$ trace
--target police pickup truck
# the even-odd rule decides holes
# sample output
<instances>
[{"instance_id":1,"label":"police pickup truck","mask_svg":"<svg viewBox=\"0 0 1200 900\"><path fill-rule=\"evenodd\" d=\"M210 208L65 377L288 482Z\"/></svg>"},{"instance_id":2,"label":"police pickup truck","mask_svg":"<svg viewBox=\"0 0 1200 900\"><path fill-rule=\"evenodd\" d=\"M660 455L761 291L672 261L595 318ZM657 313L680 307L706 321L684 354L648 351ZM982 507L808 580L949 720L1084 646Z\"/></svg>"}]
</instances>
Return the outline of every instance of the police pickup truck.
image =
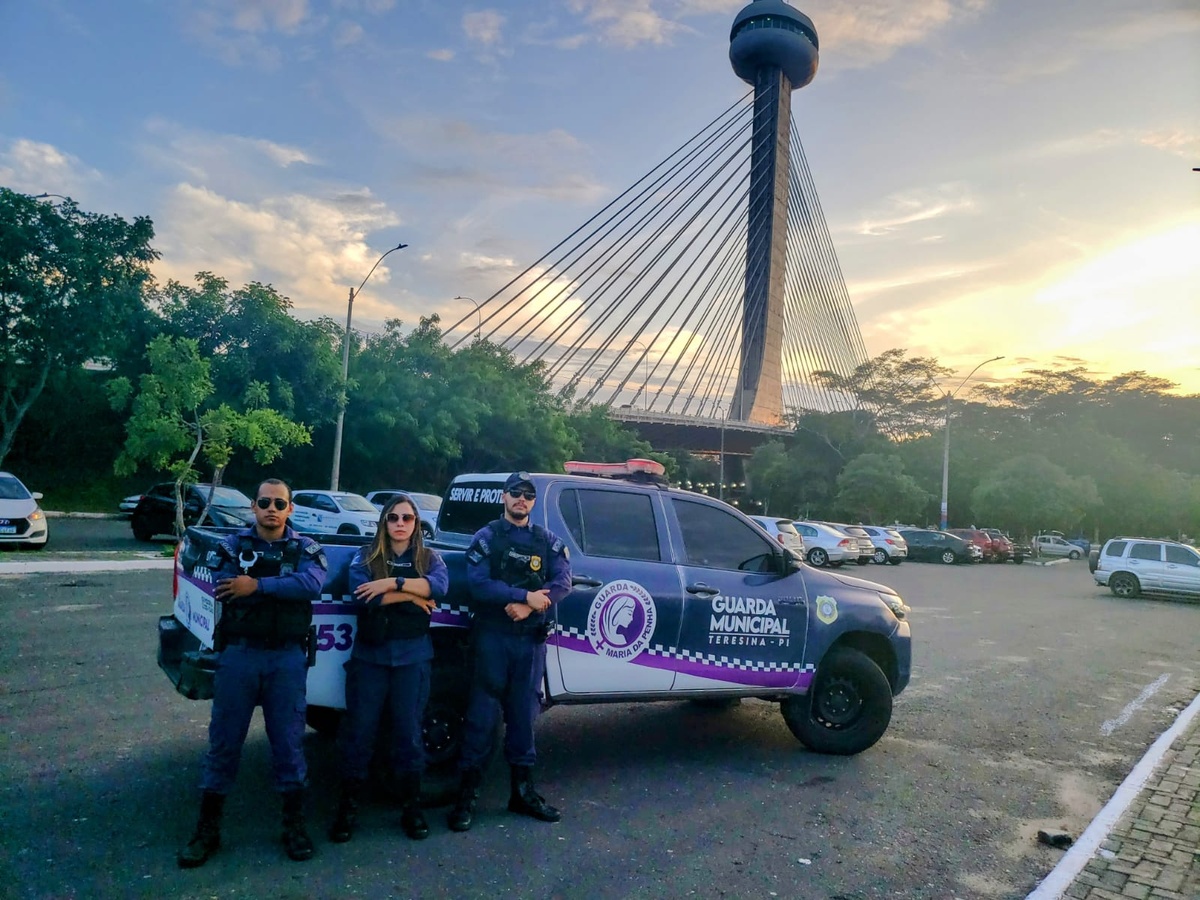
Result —
<instances>
[{"instance_id":1,"label":"police pickup truck","mask_svg":"<svg viewBox=\"0 0 1200 900\"><path fill-rule=\"evenodd\" d=\"M560 536L569 546L573 591L552 609L554 627L548 639L543 705L695 699L720 704L748 696L779 703L786 726L807 748L826 754L856 754L877 742L890 722L893 697L905 689L910 679L911 641L906 605L890 587L807 566L736 509L712 498L667 486L658 462L632 459L624 464L567 463L567 474L533 474L538 497L531 519ZM450 570L450 593L433 615L434 668L425 731L429 760L427 794L449 786L457 753L468 678L466 646L470 607L464 555L475 531L502 514L501 488L508 473L460 475L445 493L435 542ZM159 622L159 663L181 693L196 700L211 697L212 643L219 610L211 594L218 530L191 528L176 551L174 611ZM364 538L321 535L329 566L322 597L314 606L317 652L308 680L308 722L320 732L334 731L344 703L344 668L355 638L356 618L347 609L349 564Z\"/></svg>"}]
</instances>

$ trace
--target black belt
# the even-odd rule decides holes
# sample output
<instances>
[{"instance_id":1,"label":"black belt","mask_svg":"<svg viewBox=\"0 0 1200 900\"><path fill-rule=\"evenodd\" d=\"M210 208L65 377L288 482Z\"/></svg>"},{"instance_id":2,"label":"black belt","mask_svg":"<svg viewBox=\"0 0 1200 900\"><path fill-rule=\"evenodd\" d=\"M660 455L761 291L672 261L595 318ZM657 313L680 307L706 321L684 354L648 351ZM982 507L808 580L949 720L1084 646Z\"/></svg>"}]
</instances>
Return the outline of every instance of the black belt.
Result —
<instances>
[{"instance_id":1,"label":"black belt","mask_svg":"<svg viewBox=\"0 0 1200 900\"><path fill-rule=\"evenodd\" d=\"M226 646L239 645L252 649L273 650L296 648L301 648L305 643L305 637L295 637L277 638L235 635L228 637L225 641Z\"/></svg>"}]
</instances>

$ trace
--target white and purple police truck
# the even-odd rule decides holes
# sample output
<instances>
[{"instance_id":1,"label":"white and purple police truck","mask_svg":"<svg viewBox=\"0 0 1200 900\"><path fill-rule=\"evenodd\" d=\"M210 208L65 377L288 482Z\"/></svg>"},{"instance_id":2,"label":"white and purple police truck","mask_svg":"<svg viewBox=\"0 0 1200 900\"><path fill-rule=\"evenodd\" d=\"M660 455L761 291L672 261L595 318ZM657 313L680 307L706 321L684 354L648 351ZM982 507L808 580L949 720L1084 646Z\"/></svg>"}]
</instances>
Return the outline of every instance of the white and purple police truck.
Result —
<instances>
[{"instance_id":1,"label":"white and purple police truck","mask_svg":"<svg viewBox=\"0 0 1200 900\"><path fill-rule=\"evenodd\" d=\"M656 461L631 460L623 464L567 463L567 474L533 474L538 499L531 518L567 543L572 567L572 592L553 608L554 628L548 639L543 704L688 700L722 703L749 697L779 703L785 724L806 747L821 753L854 754L871 747L889 727L893 698L908 686L911 667L911 638L905 602L889 587L807 565L776 543L737 509L710 497L668 486ZM450 594L433 614L434 668L425 732L429 759L429 794L451 788L467 687L467 640L470 606L466 585L465 552L475 531L501 515L504 473L457 476L443 496L436 543L450 571ZM159 663L181 694L197 699L211 697L212 641L218 618L211 575L221 531L191 528L176 552L174 613L159 620ZM354 642L356 618L348 610L348 569L355 551L369 539L320 535L330 565L322 596L313 608L318 653L308 679L308 722L319 731L333 731L344 707L344 668Z\"/></svg>"}]
</instances>

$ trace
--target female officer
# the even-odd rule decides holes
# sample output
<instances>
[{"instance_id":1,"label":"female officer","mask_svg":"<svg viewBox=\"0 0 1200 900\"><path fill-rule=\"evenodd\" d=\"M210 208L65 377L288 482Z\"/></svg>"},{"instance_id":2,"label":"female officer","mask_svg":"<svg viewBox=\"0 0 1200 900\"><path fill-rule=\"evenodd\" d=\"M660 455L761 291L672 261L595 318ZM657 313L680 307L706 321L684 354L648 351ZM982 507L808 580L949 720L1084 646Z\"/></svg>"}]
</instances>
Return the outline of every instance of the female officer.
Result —
<instances>
[{"instance_id":1,"label":"female officer","mask_svg":"<svg viewBox=\"0 0 1200 900\"><path fill-rule=\"evenodd\" d=\"M401 826L410 839L427 838L429 829L419 805L421 777L425 766L422 723L430 688L430 673L433 648L429 633L431 613L448 589L448 572L438 552L424 547L418 508L412 499L401 494L382 508L375 540L357 553L351 565L349 579L354 604L358 609L358 626L351 658L346 664L346 715L341 725L338 742L342 773L341 793L329 837L335 842L347 842L352 836L360 794L385 708L390 714L394 740L389 750L391 772L397 775L402 804Z\"/></svg>"}]
</instances>

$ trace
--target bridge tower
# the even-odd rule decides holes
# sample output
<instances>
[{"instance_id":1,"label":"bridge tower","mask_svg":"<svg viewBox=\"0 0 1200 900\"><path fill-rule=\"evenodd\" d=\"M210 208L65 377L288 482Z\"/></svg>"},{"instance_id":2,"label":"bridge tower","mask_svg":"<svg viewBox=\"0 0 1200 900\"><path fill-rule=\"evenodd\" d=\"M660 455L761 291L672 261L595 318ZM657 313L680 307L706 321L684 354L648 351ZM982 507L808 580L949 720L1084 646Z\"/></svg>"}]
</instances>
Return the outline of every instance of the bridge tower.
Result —
<instances>
[{"instance_id":1,"label":"bridge tower","mask_svg":"<svg viewBox=\"0 0 1200 900\"><path fill-rule=\"evenodd\" d=\"M783 409L781 370L784 320L784 280L786 263L791 91L810 83L818 67L818 39L812 20L782 0L753 0L736 15L731 30L729 57L735 74L755 88L753 120L741 358L739 376L729 415L730 419L773 425L781 424Z\"/></svg>"}]
</instances>

